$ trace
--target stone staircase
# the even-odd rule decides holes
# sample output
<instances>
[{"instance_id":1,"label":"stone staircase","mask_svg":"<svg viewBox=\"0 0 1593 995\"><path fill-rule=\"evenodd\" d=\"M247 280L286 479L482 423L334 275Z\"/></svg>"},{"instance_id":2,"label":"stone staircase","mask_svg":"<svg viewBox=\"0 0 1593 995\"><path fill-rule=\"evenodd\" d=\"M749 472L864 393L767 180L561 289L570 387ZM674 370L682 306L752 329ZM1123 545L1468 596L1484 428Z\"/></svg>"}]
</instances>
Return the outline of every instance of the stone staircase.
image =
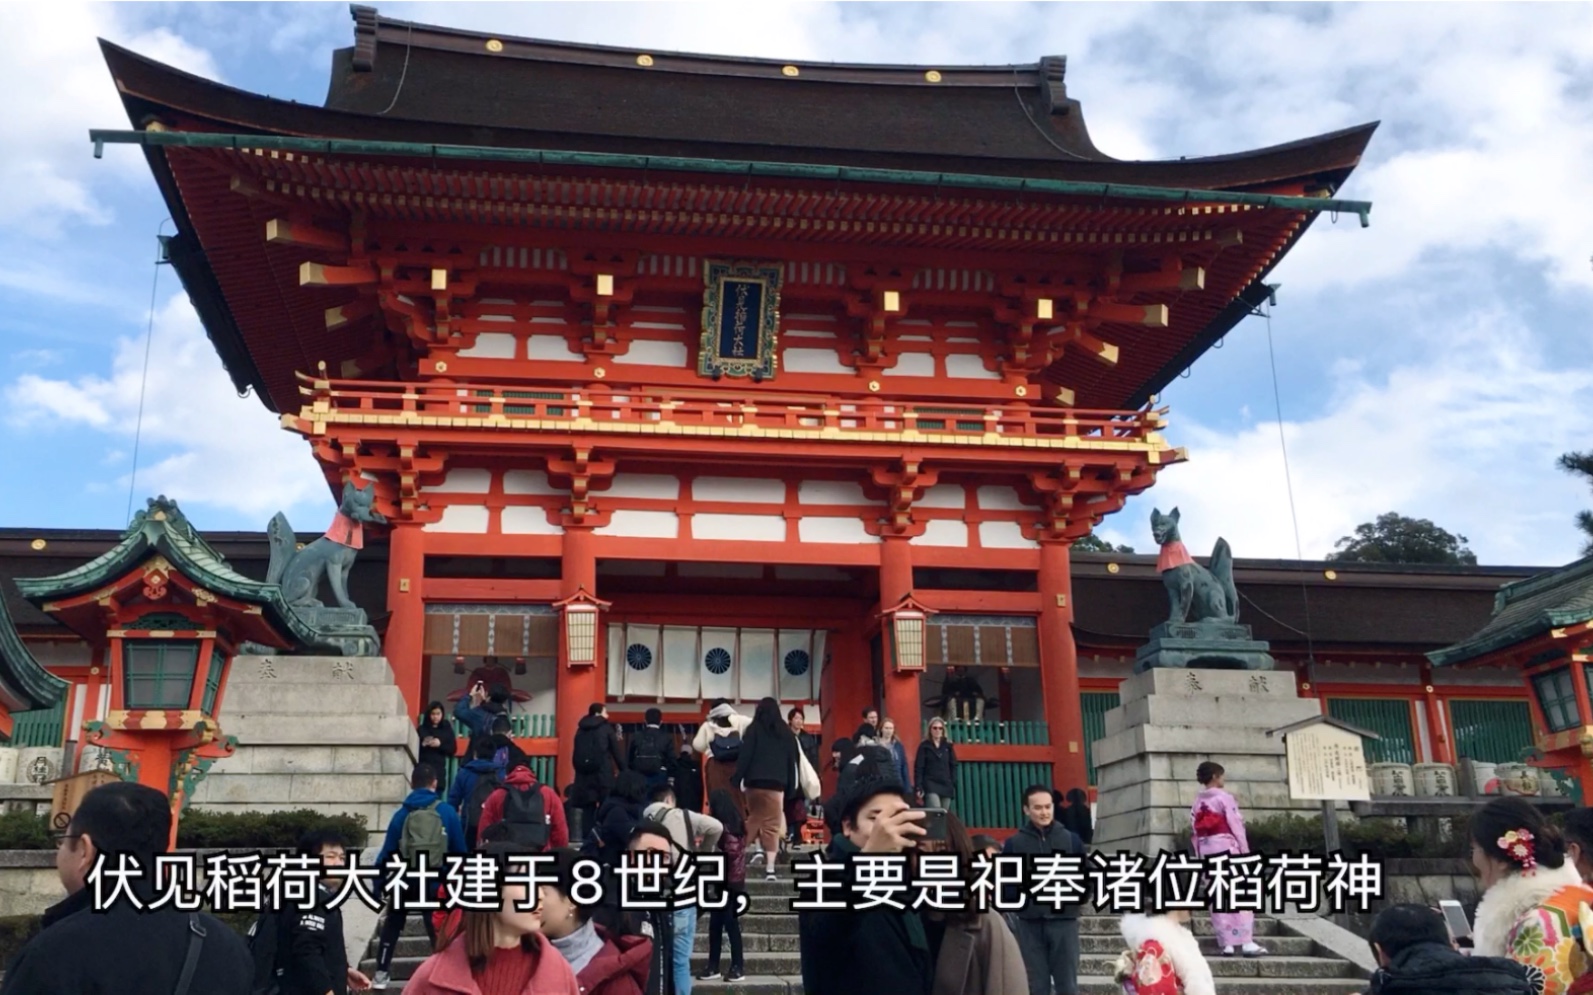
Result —
<instances>
[{"instance_id":1,"label":"stone staircase","mask_svg":"<svg viewBox=\"0 0 1593 995\"><path fill-rule=\"evenodd\" d=\"M1219 957L1209 921L1197 920L1195 929L1217 981L1218 995L1347 995L1364 987L1364 978L1351 963L1335 957L1308 938L1294 933L1278 919L1257 918L1257 941L1269 950L1269 956L1253 959ZM794 892L788 869L782 868L782 880L773 884L749 876L748 888L752 904L742 923L746 979L733 983L694 981L692 990L707 995L802 995L797 915L788 908ZM1124 947L1115 917L1093 915L1081 917L1080 995L1121 995L1121 988L1112 982L1111 971ZM389 993L397 993L427 954L426 938L418 920L411 916L395 953ZM692 974L706 966L708 916L700 914ZM360 970L374 975L376 946L373 938ZM720 963L721 970L728 968L728 942L724 943Z\"/></svg>"}]
</instances>

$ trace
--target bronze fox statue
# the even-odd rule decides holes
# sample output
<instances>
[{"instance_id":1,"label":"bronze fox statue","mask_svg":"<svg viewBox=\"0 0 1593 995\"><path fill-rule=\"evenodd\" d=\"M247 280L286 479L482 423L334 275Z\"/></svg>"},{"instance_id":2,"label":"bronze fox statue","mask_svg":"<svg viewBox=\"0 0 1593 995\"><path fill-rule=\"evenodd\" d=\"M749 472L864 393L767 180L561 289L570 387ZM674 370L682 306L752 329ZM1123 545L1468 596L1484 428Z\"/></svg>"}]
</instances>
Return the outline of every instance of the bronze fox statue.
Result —
<instances>
[{"instance_id":1,"label":"bronze fox statue","mask_svg":"<svg viewBox=\"0 0 1593 995\"><path fill-rule=\"evenodd\" d=\"M1179 511L1176 507L1166 515L1153 508L1151 520L1153 538L1162 549L1158 565L1168 592L1170 604L1169 622L1173 624L1207 621L1234 623L1238 620L1238 596L1233 577L1231 549L1225 539L1218 538L1207 568L1193 561L1183 544L1178 531Z\"/></svg>"},{"instance_id":2,"label":"bronze fox statue","mask_svg":"<svg viewBox=\"0 0 1593 995\"><path fill-rule=\"evenodd\" d=\"M387 524L386 518L374 509L375 486L359 487L351 480L345 482L337 516L326 534L301 549L297 548L296 536L283 513L276 513L268 527L270 555L266 581L279 585L288 604L300 608L324 607L317 596L323 576L329 583L338 607L353 609L357 607L347 595L348 574L363 542L363 525L368 524Z\"/></svg>"}]
</instances>

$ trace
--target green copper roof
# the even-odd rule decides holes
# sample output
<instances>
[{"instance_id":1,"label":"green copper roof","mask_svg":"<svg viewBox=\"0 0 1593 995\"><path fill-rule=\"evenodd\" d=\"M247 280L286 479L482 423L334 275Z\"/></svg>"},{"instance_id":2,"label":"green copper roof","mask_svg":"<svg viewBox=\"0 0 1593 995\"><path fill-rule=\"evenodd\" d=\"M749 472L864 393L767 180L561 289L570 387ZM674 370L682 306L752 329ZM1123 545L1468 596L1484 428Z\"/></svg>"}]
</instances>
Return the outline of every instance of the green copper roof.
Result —
<instances>
[{"instance_id":1,"label":"green copper roof","mask_svg":"<svg viewBox=\"0 0 1593 995\"><path fill-rule=\"evenodd\" d=\"M36 659L18 634L5 603L5 598L0 595L0 704L11 713L51 707L61 700L69 686L68 682L49 673Z\"/></svg>"},{"instance_id":2,"label":"green copper roof","mask_svg":"<svg viewBox=\"0 0 1593 995\"><path fill-rule=\"evenodd\" d=\"M1553 629L1593 620L1593 555L1563 567L1505 585L1497 594L1492 618L1486 626L1468 640L1427 654L1436 665L1455 665L1475 659L1549 632Z\"/></svg>"},{"instance_id":3,"label":"green copper roof","mask_svg":"<svg viewBox=\"0 0 1593 995\"><path fill-rule=\"evenodd\" d=\"M268 619L280 633L310 648L324 643L287 603L278 585L259 582L239 574L200 536L174 501L163 496L147 500L147 507L136 514L119 543L101 556L69 571L53 576L14 579L22 596L37 604L85 594L117 580L155 554L163 556L183 575L203 587L229 599L262 606Z\"/></svg>"}]
</instances>

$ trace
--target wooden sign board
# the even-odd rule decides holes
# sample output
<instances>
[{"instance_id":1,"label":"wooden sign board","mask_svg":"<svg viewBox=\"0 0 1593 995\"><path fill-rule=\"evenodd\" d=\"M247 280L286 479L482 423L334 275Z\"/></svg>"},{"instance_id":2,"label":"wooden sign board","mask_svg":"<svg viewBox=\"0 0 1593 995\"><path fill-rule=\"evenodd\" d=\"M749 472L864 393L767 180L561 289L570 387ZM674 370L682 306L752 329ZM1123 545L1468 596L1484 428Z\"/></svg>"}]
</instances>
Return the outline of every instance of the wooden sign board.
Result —
<instances>
[{"instance_id":1,"label":"wooden sign board","mask_svg":"<svg viewBox=\"0 0 1593 995\"><path fill-rule=\"evenodd\" d=\"M71 817L85 795L96 787L121 780L115 773L102 770L91 770L51 782L54 789L51 812L51 827L57 831L65 831L70 823Z\"/></svg>"},{"instance_id":2,"label":"wooden sign board","mask_svg":"<svg viewBox=\"0 0 1593 995\"><path fill-rule=\"evenodd\" d=\"M1369 779L1360 735L1322 722L1289 732L1285 736L1290 795L1295 800L1370 801Z\"/></svg>"}]
</instances>

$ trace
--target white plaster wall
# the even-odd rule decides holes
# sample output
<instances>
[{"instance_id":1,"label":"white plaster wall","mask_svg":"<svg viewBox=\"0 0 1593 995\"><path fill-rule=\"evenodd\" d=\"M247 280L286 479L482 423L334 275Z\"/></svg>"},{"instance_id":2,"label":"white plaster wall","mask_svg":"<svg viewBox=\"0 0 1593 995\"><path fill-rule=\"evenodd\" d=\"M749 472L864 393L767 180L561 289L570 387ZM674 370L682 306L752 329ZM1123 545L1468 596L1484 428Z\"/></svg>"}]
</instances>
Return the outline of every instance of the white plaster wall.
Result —
<instances>
[{"instance_id":1,"label":"white plaster wall","mask_svg":"<svg viewBox=\"0 0 1593 995\"><path fill-rule=\"evenodd\" d=\"M511 470L504 473L503 489L505 494L514 495L565 495L567 491L552 487L544 470Z\"/></svg>"},{"instance_id":2,"label":"white plaster wall","mask_svg":"<svg viewBox=\"0 0 1593 995\"><path fill-rule=\"evenodd\" d=\"M564 361L580 361L584 356L570 348L568 341L565 337L552 335L530 335L527 340L527 358L533 360ZM562 320L556 322L562 324Z\"/></svg>"},{"instance_id":3,"label":"white plaster wall","mask_svg":"<svg viewBox=\"0 0 1593 995\"><path fill-rule=\"evenodd\" d=\"M437 522L425 524L422 529L429 532L484 534L488 529L488 509L482 505L449 505L443 509L442 517Z\"/></svg>"},{"instance_id":4,"label":"white plaster wall","mask_svg":"<svg viewBox=\"0 0 1593 995\"><path fill-rule=\"evenodd\" d=\"M900 354L895 366L881 371L886 376L901 376L932 377L935 372L934 358L930 353L914 352Z\"/></svg>"},{"instance_id":5,"label":"white plaster wall","mask_svg":"<svg viewBox=\"0 0 1593 995\"><path fill-rule=\"evenodd\" d=\"M980 508L991 510L1023 510L1026 506L1020 499L1015 488L1003 486L980 486L977 492L977 503Z\"/></svg>"},{"instance_id":6,"label":"white plaster wall","mask_svg":"<svg viewBox=\"0 0 1593 995\"><path fill-rule=\"evenodd\" d=\"M693 481L692 496L695 501L784 504L787 485L782 480L766 479L711 477L699 477Z\"/></svg>"},{"instance_id":7,"label":"white plaster wall","mask_svg":"<svg viewBox=\"0 0 1593 995\"><path fill-rule=\"evenodd\" d=\"M979 527L980 543L985 548L1035 548L1037 544L1033 541L1024 537L1020 525L1015 522L982 522Z\"/></svg>"},{"instance_id":8,"label":"white plaster wall","mask_svg":"<svg viewBox=\"0 0 1593 995\"><path fill-rule=\"evenodd\" d=\"M851 369L842 363L834 349L830 348L817 349L787 348L782 351L781 366L784 371L790 373L831 374L843 374L852 373Z\"/></svg>"},{"instance_id":9,"label":"white plaster wall","mask_svg":"<svg viewBox=\"0 0 1593 995\"><path fill-rule=\"evenodd\" d=\"M799 483L798 496L799 503L806 504L861 506L869 503L860 484L841 481L809 481Z\"/></svg>"},{"instance_id":10,"label":"white plaster wall","mask_svg":"<svg viewBox=\"0 0 1593 995\"><path fill-rule=\"evenodd\" d=\"M916 503L922 507L964 509L966 501L965 489L961 485L948 484L940 484L926 490L921 500Z\"/></svg>"},{"instance_id":11,"label":"white plaster wall","mask_svg":"<svg viewBox=\"0 0 1593 995\"><path fill-rule=\"evenodd\" d=\"M632 473L617 473L608 489L601 492L605 496L647 499L673 500L679 498L680 486L678 478L672 476Z\"/></svg>"},{"instance_id":12,"label":"white plaster wall","mask_svg":"<svg viewBox=\"0 0 1593 995\"><path fill-rule=\"evenodd\" d=\"M511 333L484 332L479 334L475 342L469 349L461 350L458 355L466 357L510 359L514 358L516 350L516 339ZM482 320L513 320L507 316L489 316L482 316Z\"/></svg>"},{"instance_id":13,"label":"white plaster wall","mask_svg":"<svg viewBox=\"0 0 1593 995\"><path fill-rule=\"evenodd\" d=\"M937 520L928 521L924 534L911 540L911 544L923 546L937 546L966 547L969 543L968 525L964 522L951 520Z\"/></svg>"},{"instance_id":14,"label":"white plaster wall","mask_svg":"<svg viewBox=\"0 0 1593 995\"><path fill-rule=\"evenodd\" d=\"M604 535L644 538L677 538L679 533L679 520L676 513L664 511L616 510L611 515L609 524L594 530L595 534Z\"/></svg>"},{"instance_id":15,"label":"white plaster wall","mask_svg":"<svg viewBox=\"0 0 1593 995\"><path fill-rule=\"evenodd\" d=\"M424 487L419 491L423 494L438 493L460 493L483 494L490 490L492 475L490 471L482 468L456 468L448 471L442 483L434 487Z\"/></svg>"},{"instance_id":16,"label":"white plaster wall","mask_svg":"<svg viewBox=\"0 0 1593 995\"><path fill-rule=\"evenodd\" d=\"M688 364L688 349L684 342L644 339L632 340L626 353L613 356L613 362L617 364L644 365L652 365L676 368L685 368Z\"/></svg>"},{"instance_id":17,"label":"white plaster wall","mask_svg":"<svg viewBox=\"0 0 1593 995\"><path fill-rule=\"evenodd\" d=\"M868 533L860 519L853 517L807 517L799 520L798 527L799 540L803 542L822 543L874 544L879 543L879 538Z\"/></svg>"},{"instance_id":18,"label":"white plaster wall","mask_svg":"<svg viewBox=\"0 0 1593 995\"><path fill-rule=\"evenodd\" d=\"M974 354L951 354L946 357L947 376L951 378L989 380L998 381L1002 378L1000 373L986 368L981 356Z\"/></svg>"},{"instance_id":19,"label":"white plaster wall","mask_svg":"<svg viewBox=\"0 0 1593 995\"><path fill-rule=\"evenodd\" d=\"M708 540L732 540L766 542L781 542L785 540L786 527L784 516L724 514L695 514L692 519L693 538Z\"/></svg>"},{"instance_id":20,"label":"white plaster wall","mask_svg":"<svg viewBox=\"0 0 1593 995\"><path fill-rule=\"evenodd\" d=\"M562 533L562 527L549 521L545 508L534 506L509 506L502 510L500 518L500 529L505 534L538 535L557 535Z\"/></svg>"}]
</instances>

